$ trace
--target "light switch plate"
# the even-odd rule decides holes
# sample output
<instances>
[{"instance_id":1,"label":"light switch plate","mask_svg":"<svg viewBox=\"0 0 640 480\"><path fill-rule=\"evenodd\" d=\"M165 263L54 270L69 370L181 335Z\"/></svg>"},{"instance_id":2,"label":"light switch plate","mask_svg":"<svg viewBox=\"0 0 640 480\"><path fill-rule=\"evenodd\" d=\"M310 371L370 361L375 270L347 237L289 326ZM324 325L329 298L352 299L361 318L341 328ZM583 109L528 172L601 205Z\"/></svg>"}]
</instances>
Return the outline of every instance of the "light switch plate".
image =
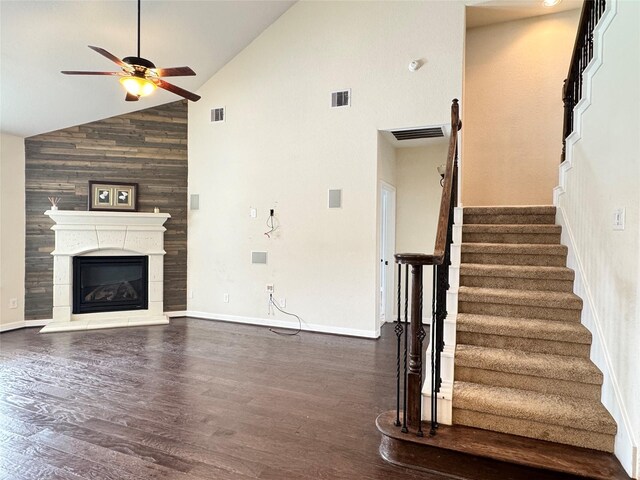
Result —
<instances>
[{"instance_id":1,"label":"light switch plate","mask_svg":"<svg viewBox=\"0 0 640 480\"><path fill-rule=\"evenodd\" d=\"M626 208L619 208L614 210L613 217L613 230L625 230L625 220Z\"/></svg>"}]
</instances>

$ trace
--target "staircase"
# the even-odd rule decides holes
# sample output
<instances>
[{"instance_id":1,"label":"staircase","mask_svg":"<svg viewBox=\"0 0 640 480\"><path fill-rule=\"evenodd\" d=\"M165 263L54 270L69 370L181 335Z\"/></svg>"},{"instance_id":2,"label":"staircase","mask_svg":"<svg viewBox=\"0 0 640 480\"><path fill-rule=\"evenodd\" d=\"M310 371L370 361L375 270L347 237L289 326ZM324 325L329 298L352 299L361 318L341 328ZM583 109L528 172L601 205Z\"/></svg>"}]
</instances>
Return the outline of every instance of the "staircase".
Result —
<instances>
[{"instance_id":1,"label":"staircase","mask_svg":"<svg viewBox=\"0 0 640 480\"><path fill-rule=\"evenodd\" d=\"M561 227L555 224L555 207L535 206L531 207L473 207L464 209L453 401L453 424L467 426L609 452L613 452L616 423L599 401L603 375L589 359L591 334L580 322L582 300L572 293L574 272L566 267L567 248L560 244Z\"/></svg>"}]
</instances>

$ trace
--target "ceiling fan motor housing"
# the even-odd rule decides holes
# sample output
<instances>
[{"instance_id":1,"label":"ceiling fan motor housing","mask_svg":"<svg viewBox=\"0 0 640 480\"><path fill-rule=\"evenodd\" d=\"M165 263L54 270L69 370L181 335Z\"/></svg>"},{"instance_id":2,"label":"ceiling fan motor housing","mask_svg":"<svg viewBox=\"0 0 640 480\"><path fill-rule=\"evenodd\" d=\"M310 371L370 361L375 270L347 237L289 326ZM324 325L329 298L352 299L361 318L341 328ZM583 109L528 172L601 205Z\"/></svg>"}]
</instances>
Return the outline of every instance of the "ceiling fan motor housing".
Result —
<instances>
[{"instance_id":1,"label":"ceiling fan motor housing","mask_svg":"<svg viewBox=\"0 0 640 480\"><path fill-rule=\"evenodd\" d=\"M123 62L133 66L139 66L147 68L155 69L156 67L154 63L144 58L140 57L130 56L131 57L126 57L122 59Z\"/></svg>"}]
</instances>

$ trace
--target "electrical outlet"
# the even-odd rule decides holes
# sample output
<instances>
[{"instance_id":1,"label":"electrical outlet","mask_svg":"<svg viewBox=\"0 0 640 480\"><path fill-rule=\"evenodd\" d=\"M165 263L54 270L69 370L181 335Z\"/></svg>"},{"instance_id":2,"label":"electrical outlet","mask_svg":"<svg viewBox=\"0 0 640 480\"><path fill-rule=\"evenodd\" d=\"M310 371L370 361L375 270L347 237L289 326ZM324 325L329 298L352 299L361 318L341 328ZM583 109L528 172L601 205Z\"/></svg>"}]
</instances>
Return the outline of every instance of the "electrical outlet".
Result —
<instances>
[{"instance_id":1,"label":"electrical outlet","mask_svg":"<svg viewBox=\"0 0 640 480\"><path fill-rule=\"evenodd\" d=\"M286 308L286 298L280 298L279 300L279 304L280 308Z\"/></svg>"},{"instance_id":2,"label":"electrical outlet","mask_svg":"<svg viewBox=\"0 0 640 480\"><path fill-rule=\"evenodd\" d=\"M250 208L250 217L253 218L257 218L257 209L255 208Z\"/></svg>"},{"instance_id":3,"label":"electrical outlet","mask_svg":"<svg viewBox=\"0 0 640 480\"><path fill-rule=\"evenodd\" d=\"M266 284L266 292L272 294L274 291L274 285L272 284Z\"/></svg>"},{"instance_id":4,"label":"electrical outlet","mask_svg":"<svg viewBox=\"0 0 640 480\"><path fill-rule=\"evenodd\" d=\"M226 303L229 303L229 295L228 293L224 293L223 297L223 301Z\"/></svg>"},{"instance_id":5,"label":"electrical outlet","mask_svg":"<svg viewBox=\"0 0 640 480\"><path fill-rule=\"evenodd\" d=\"M625 228L625 208L619 208L614 210L613 215L613 230L624 230Z\"/></svg>"},{"instance_id":6,"label":"electrical outlet","mask_svg":"<svg viewBox=\"0 0 640 480\"><path fill-rule=\"evenodd\" d=\"M18 307L18 302L17 298L11 298L9 301L9 308L12 309L17 309Z\"/></svg>"},{"instance_id":7,"label":"electrical outlet","mask_svg":"<svg viewBox=\"0 0 640 480\"><path fill-rule=\"evenodd\" d=\"M193 290L189 289L187 293L189 299L193 299L194 297Z\"/></svg>"}]
</instances>

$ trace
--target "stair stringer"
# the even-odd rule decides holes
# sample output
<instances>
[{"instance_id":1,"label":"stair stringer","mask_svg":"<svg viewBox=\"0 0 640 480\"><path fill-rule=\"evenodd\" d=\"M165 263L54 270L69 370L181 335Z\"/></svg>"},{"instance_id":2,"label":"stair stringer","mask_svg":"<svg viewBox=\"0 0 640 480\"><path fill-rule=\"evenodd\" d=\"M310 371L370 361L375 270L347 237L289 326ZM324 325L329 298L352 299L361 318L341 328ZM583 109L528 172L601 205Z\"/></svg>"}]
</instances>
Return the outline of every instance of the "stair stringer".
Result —
<instances>
[{"instance_id":1,"label":"stair stringer","mask_svg":"<svg viewBox=\"0 0 640 480\"><path fill-rule=\"evenodd\" d=\"M557 206L556 221L562 228L561 242L568 247L567 266L575 271L574 288L574 293L584 300L581 318L581 322L592 334L590 359L600 370L603 374L603 383L601 389L601 402L617 423L618 429L615 438L614 453L631 478L640 478L640 451L638 440L634 436L628 414L624 405L617 380L614 374L611 359L602 331L601 324L590 288L584 272L583 264L577 252L575 241L571 228L567 221L563 207Z\"/></svg>"},{"instance_id":2,"label":"stair stringer","mask_svg":"<svg viewBox=\"0 0 640 480\"><path fill-rule=\"evenodd\" d=\"M564 208L560 206L560 197L566 193L567 178L573 165L575 144L582 138L583 116L591 104L593 79L603 62L604 36L617 13L619 0L607 0L605 11L594 30L593 37L594 52L592 60L583 72L583 96L574 109L573 130L566 140L566 148L565 161L559 165L559 184L553 190L553 202L557 209L557 223L562 226L562 243L568 247L567 266L575 271L574 292L584 300L581 323L593 333L591 353L591 360L604 373L604 382L602 386L602 403L614 418L618 426L618 432L615 438L615 454L631 478L640 478L640 439L635 438L626 408L622 400L619 386L613 372L610 355L605 342L591 291L585 277L581 259L579 258L571 229L566 219Z\"/></svg>"},{"instance_id":3,"label":"stair stringer","mask_svg":"<svg viewBox=\"0 0 640 480\"><path fill-rule=\"evenodd\" d=\"M450 287L447 293L447 316L444 322L444 349L441 356L441 374L442 382L437 398L438 417L437 422L446 425L452 425L452 404L456 342L456 324L458 309L458 294L461 258L462 229L463 221L463 207L455 207L454 212L453 241L451 248L451 265L449 269L449 281ZM431 381L430 370L431 344L428 345L423 364L426 373L422 393L422 421L431 421Z\"/></svg>"}]
</instances>

